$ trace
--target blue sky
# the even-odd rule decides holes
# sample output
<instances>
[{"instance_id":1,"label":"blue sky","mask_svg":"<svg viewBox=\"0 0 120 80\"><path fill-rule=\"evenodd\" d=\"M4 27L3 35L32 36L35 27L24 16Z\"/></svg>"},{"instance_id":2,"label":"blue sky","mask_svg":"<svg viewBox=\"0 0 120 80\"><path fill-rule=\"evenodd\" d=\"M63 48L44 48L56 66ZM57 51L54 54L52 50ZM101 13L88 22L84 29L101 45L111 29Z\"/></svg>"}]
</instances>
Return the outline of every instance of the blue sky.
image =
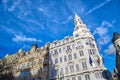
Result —
<instances>
[{"instance_id":1,"label":"blue sky","mask_svg":"<svg viewBox=\"0 0 120 80\"><path fill-rule=\"evenodd\" d=\"M59 40L64 38L66 36L71 36L74 28L74 23L73 18L74 20L74 14L77 13L90 30L91 32L94 36L96 40L98 46L100 50L100 53L103 57L105 66L112 72L115 65L115 50L112 44L112 40L113 32L119 32L120 34L120 18L118 14L120 14L120 8L119 10L120 4L120 0L58 0L60 1L54 0L0 0L0 41L1 39L0 46L0 56L3 57L8 53L13 54L18 51L19 48L21 48L28 51L33 43L37 43L39 47L44 45L47 42L51 42L55 40Z\"/></svg>"}]
</instances>

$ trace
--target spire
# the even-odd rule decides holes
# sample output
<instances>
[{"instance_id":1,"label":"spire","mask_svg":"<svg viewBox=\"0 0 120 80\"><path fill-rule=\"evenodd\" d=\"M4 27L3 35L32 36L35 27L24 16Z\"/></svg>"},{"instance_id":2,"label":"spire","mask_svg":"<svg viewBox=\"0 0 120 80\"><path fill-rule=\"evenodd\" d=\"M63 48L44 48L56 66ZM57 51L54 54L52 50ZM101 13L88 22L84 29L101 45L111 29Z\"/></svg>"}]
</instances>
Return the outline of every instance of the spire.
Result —
<instances>
[{"instance_id":1,"label":"spire","mask_svg":"<svg viewBox=\"0 0 120 80\"><path fill-rule=\"evenodd\" d=\"M116 32L114 32L113 35L112 42L113 42L120 38L120 34Z\"/></svg>"},{"instance_id":2,"label":"spire","mask_svg":"<svg viewBox=\"0 0 120 80\"><path fill-rule=\"evenodd\" d=\"M75 13L74 21L75 25L82 24L83 24L83 22L79 16Z\"/></svg>"}]
</instances>

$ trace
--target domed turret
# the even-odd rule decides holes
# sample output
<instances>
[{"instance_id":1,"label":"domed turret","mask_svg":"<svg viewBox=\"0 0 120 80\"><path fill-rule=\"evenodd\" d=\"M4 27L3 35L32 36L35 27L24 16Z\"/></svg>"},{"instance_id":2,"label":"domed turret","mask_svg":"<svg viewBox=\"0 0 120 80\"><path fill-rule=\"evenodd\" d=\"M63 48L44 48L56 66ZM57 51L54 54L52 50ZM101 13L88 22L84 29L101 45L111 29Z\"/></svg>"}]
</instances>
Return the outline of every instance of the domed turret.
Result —
<instances>
[{"instance_id":1,"label":"domed turret","mask_svg":"<svg viewBox=\"0 0 120 80\"><path fill-rule=\"evenodd\" d=\"M116 68L115 69L119 72L116 74L120 75L120 34L116 32L114 32L113 36L112 41L116 49ZM120 76L118 76L119 78L120 80Z\"/></svg>"}]
</instances>

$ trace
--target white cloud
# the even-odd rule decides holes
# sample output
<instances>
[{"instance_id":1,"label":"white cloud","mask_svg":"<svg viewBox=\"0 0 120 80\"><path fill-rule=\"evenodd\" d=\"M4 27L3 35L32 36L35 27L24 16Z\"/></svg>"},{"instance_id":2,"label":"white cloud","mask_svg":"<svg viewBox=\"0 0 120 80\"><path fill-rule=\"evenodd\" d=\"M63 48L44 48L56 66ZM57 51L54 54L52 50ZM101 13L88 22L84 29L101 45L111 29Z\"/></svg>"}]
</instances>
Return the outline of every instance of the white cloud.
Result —
<instances>
[{"instance_id":1,"label":"white cloud","mask_svg":"<svg viewBox=\"0 0 120 80\"><path fill-rule=\"evenodd\" d=\"M54 19L51 21L59 24L65 24L69 22L72 18L72 16L70 16L67 18L68 19L62 22L61 22L56 19Z\"/></svg>"},{"instance_id":2,"label":"white cloud","mask_svg":"<svg viewBox=\"0 0 120 80\"><path fill-rule=\"evenodd\" d=\"M103 45L108 43L109 41L110 43L110 36L106 35L106 36L101 37L97 40L99 45Z\"/></svg>"},{"instance_id":3,"label":"white cloud","mask_svg":"<svg viewBox=\"0 0 120 80\"><path fill-rule=\"evenodd\" d=\"M62 24L64 24L68 22L72 19L72 16L69 16L67 20L62 22Z\"/></svg>"},{"instance_id":4,"label":"white cloud","mask_svg":"<svg viewBox=\"0 0 120 80\"><path fill-rule=\"evenodd\" d=\"M116 50L114 46L112 45L114 44L110 44L107 50L104 51L105 53L110 54L115 54L116 52Z\"/></svg>"},{"instance_id":5,"label":"white cloud","mask_svg":"<svg viewBox=\"0 0 120 80\"><path fill-rule=\"evenodd\" d=\"M46 9L44 8L39 8L38 10L44 14L42 15L46 15L44 16L50 17L48 14Z\"/></svg>"},{"instance_id":6,"label":"white cloud","mask_svg":"<svg viewBox=\"0 0 120 80\"><path fill-rule=\"evenodd\" d=\"M98 34L101 38L104 34L105 36L108 31L107 28L102 27L98 27L98 29L97 27L93 34Z\"/></svg>"},{"instance_id":7,"label":"white cloud","mask_svg":"<svg viewBox=\"0 0 120 80\"><path fill-rule=\"evenodd\" d=\"M110 36L108 35L109 29L111 26L112 28L112 24L107 21L103 21L100 26L101 27L98 27L94 30L93 35L98 35L100 38L97 39L99 45L103 45L108 43L110 40Z\"/></svg>"},{"instance_id":8,"label":"white cloud","mask_svg":"<svg viewBox=\"0 0 120 80\"><path fill-rule=\"evenodd\" d=\"M86 14L86 16L98 9L102 7L107 4L107 3L111 1L112 0L105 0L107 1L103 2L95 7L89 10Z\"/></svg>"},{"instance_id":9,"label":"white cloud","mask_svg":"<svg viewBox=\"0 0 120 80\"><path fill-rule=\"evenodd\" d=\"M14 2L12 6L7 10L10 11L14 11L14 9L15 9L17 5L20 5L18 4L22 1L21 0L17 0L19 1Z\"/></svg>"},{"instance_id":10,"label":"white cloud","mask_svg":"<svg viewBox=\"0 0 120 80\"><path fill-rule=\"evenodd\" d=\"M35 38L27 37L24 35L15 35L15 36L12 40L17 43L18 42L42 42L42 40L38 40Z\"/></svg>"}]
</instances>

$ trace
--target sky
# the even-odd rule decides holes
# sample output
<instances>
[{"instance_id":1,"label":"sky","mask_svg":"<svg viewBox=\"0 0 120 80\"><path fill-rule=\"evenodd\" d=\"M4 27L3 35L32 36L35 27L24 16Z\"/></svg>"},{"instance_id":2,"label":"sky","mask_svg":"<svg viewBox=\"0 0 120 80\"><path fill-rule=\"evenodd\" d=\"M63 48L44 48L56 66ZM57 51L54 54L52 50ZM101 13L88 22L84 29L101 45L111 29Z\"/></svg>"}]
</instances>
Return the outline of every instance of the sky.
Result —
<instances>
[{"instance_id":1,"label":"sky","mask_svg":"<svg viewBox=\"0 0 120 80\"><path fill-rule=\"evenodd\" d=\"M74 27L74 15L75 13L80 16L80 17L89 29L95 38L101 55L103 56L104 62L105 67L112 72L115 66L115 58L116 54L115 49L112 43L113 32L117 32L120 33L120 15L119 17L120 11L120 0L0 0L0 51L0 58L4 57L7 53L12 54L16 53L21 47L24 50L29 50L31 46L33 43L37 43L39 47L43 46L44 44L48 42L52 42L55 40L60 40L64 38L66 36L72 36L73 31Z\"/></svg>"}]
</instances>

